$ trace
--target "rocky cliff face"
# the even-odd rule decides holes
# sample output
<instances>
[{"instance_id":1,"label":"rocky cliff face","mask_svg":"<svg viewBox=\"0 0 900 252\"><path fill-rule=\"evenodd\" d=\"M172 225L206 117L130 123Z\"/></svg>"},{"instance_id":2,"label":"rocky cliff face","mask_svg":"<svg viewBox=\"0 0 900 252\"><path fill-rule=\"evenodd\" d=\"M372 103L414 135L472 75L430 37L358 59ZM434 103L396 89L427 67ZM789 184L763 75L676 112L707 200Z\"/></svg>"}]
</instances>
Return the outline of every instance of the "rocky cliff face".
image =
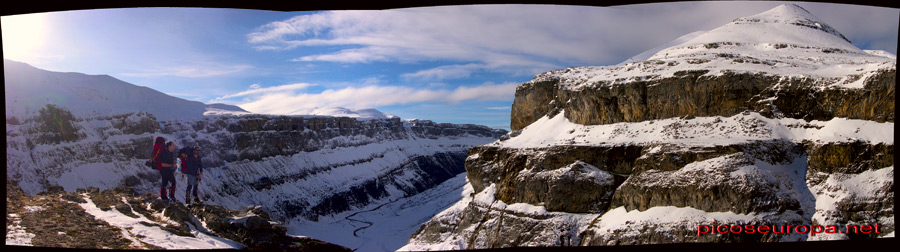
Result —
<instances>
[{"instance_id":1,"label":"rocky cliff face","mask_svg":"<svg viewBox=\"0 0 900 252\"><path fill-rule=\"evenodd\" d=\"M518 87L513 105L511 117L511 130L520 130L540 118L558 109L566 112L566 117L573 122L586 125L595 125L622 122L633 122L687 116L731 116L746 110L755 111L771 116L775 115L810 120L828 120L837 117L885 122L895 120L893 115L896 69L879 69L863 80L863 88L821 88L826 79L804 78L790 78L762 73L739 73L728 71L718 75L706 75L707 70L675 72L673 77L631 82L615 85L590 85L572 90L562 84L563 80L554 76L558 72L550 72ZM644 62L636 64L655 64Z\"/></svg>"},{"instance_id":2,"label":"rocky cliff face","mask_svg":"<svg viewBox=\"0 0 900 252\"><path fill-rule=\"evenodd\" d=\"M893 235L893 132L896 59L867 54L852 46L843 36L816 19L797 5L784 5L767 12L745 18L659 52L646 61L616 66L571 68L544 73L518 86L511 113L511 134L493 143L472 148L466 161L469 196L420 227L404 249L416 250L532 246L584 246L697 242L778 241L873 238ZM881 225L880 233L739 233L699 235L700 226L714 223L730 225L838 225ZM797 30L818 38L813 41L783 40ZM752 36L756 30L769 32L767 36ZM849 65L853 70L839 70Z\"/></svg>"},{"instance_id":3,"label":"rocky cliff face","mask_svg":"<svg viewBox=\"0 0 900 252\"><path fill-rule=\"evenodd\" d=\"M318 116L293 116L233 115L209 116L201 120L158 121L152 114L138 113L88 118L67 116L37 117L7 122L7 177L17 182L28 195L58 186L69 192L93 186L102 190L126 186L141 192L158 192L159 173L143 165L149 157L153 138L159 135L175 142L177 146L201 146L205 172L200 187L202 197L210 204L236 209L249 205L259 205L276 220L285 221L295 218L314 220L323 215L329 215L417 194L463 172L465 153L469 147L490 142L506 132L475 125L460 125L436 123L427 120L377 119L364 119ZM63 137L44 126L61 124L72 130ZM179 176L177 198L183 199L183 179Z\"/></svg>"}]
</instances>

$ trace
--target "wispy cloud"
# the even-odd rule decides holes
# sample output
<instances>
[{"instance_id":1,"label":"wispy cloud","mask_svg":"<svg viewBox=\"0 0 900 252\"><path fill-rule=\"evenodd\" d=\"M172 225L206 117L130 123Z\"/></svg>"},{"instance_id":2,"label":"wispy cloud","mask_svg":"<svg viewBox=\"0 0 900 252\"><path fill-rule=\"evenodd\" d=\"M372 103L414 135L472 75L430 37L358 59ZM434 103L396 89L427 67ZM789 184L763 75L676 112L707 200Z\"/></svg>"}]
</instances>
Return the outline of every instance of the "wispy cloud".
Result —
<instances>
[{"instance_id":1,"label":"wispy cloud","mask_svg":"<svg viewBox=\"0 0 900 252\"><path fill-rule=\"evenodd\" d=\"M403 86L384 86L372 85L360 87L348 87L340 89L330 89L317 93L302 93L298 94L287 92L256 92L243 95L254 95L249 102L238 105L251 112L269 114L292 114L301 113L315 107L341 107L358 109L403 104L431 102L454 104L467 101L512 101L517 83L505 83L501 84L485 83L481 85L468 87L463 86L452 89L420 89ZM251 92L256 90L247 90Z\"/></svg>"},{"instance_id":2,"label":"wispy cloud","mask_svg":"<svg viewBox=\"0 0 900 252\"><path fill-rule=\"evenodd\" d=\"M512 108L508 106L503 106L505 107L488 107L485 109L492 110L508 110Z\"/></svg>"},{"instance_id":3,"label":"wispy cloud","mask_svg":"<svg viewBox=\"0 0 900 252\"><path fill-rule=\"evenodd\" d=\"M136 72L121 73L122 76L137 77L146 77L169 76L185 77L196 78L211 77L238 73L253 68L252 66L244 64L240 64L238 65L215 65L211 66L193 65L173 67L166 67Z\"/></svg>"},{"instance_id":4,"label":"wispy cloud","mask_svg":"<svg viewBox=\"0 0 900 252\"><path fill-rule=\"evenodd\" d=\"M699 30L707 30L726 24L735 18L755 14L781 4L781 2L684 2L603 7L536 5L497 5L449 6L372 11L332 11L300 16L264 25L248 35L248 40L257 50L289 50L299 47L326 46L348 46L352 47L300 56L293 59L300 62L321 61L349 63L365 63L383 61L453 60L495 66L508 65L511 61L564 62L571 64L588 64L617 63L645 50L668 42L685 34ZM896 13L888 16L866 15L868 22L852 21L858 15L848 14L834 15L835 23L848 24L847 32L856 36L853 25L860 24L866 31L862 36L875 36L882 33L896 34L896 24L876 25L877 20L892 20ZM837 8L833 5L812 3L803 4L821 13L849 11L860 14L870 14L871 8ZM455 69L457 74L463 74L461 69ZM897 38L888 38L889 43ZM496 71L503 68L489 68Z\"/></svg>"},{"instance_id":5,"label":"wispy cloud","mask_svg":"<svg viewBox=\"0 0 900 252\"><path fill-rule=\"evenodd\" d=\"M262 88L260 84L256 83L250 85L248 90L215 98L211 102L220 101L231 98L261 94L278 92L282 92L305 89L309 87L314 86L314 84L302 83L298 83Z\"/></svg>"},{"instance_id":6,"label":"wispy cloud","mask_svg":"<svg viewBox=\"0 0 900 252\"><path fill-rule=\"evenodd\" d=\"M598 57L613 52L596 44L599 31L596 26L604 24L591 21L535 18L541 16L577 16L590 17L604 8L513 5L489 6L454 6L375 11L334 11L294 17L287 20L269 23L248 35L248 41L258 50L288 50L299 47L334 45L349 46L353 48L296 57L293 61L326 61L348 63L363 63L383 61L414 62L426 60L453 60L475 62L484 65L507 65L514 57L518 63L524 61L541 62L565 58L586 62L597 61Z\"/></svg>"},{"instance_id":7,"label":"wispy cloud","mask_svg":"<svg viewBox=\"0 0 900 252\"><path fill-rule=\"evenodd\" d=\"M448 65L420 71L413 73L402 74L401 77L408 80L414 79L430 81L431 80L438 80L451 79L466 78L470 76L473 72L485 69L485 65L481 64L467 64L465 65Z\"/></svg>"}]
</instances>

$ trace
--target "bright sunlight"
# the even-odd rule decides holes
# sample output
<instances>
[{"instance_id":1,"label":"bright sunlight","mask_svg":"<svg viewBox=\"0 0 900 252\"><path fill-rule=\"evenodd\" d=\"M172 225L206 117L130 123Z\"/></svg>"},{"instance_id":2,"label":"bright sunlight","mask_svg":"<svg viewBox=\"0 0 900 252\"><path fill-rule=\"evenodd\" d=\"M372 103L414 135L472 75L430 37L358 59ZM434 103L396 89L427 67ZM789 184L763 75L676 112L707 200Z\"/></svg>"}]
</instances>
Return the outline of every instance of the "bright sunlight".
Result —
<instances>
[{"instance_id":1,"label":"bright sunlight","mask_svg":"<svg viewBox=\"0 0 900 252\"><path fill-rule=\"evenodd\" d=\"M3 16L0 20L0 24L2 24L2 45L4 58L11 59L22 59L35 56L33 50L37 48L43 43L44 35L44 19L42 15L38 14L24 14L20 15Z\"/></svg>"}]
</instances>

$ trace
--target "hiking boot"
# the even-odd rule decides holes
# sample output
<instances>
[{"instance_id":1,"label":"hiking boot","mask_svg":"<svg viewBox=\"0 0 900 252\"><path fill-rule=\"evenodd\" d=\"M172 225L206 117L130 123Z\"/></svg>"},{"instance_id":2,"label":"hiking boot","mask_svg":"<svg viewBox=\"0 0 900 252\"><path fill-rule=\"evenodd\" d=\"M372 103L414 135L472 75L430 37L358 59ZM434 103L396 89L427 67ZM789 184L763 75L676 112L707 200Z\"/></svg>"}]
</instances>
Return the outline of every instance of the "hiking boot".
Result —
<instances>
[{"instance_id":1,"label":"hiking boot","mask_svg":"<svg viewBox=\"0 0 900 252\"><path fill-rule=\"evenodd\" d=\"M201 202L199 198L197 197L192 198L194 199L194 203L200 204Z\"/></svg>"}]
</instances>

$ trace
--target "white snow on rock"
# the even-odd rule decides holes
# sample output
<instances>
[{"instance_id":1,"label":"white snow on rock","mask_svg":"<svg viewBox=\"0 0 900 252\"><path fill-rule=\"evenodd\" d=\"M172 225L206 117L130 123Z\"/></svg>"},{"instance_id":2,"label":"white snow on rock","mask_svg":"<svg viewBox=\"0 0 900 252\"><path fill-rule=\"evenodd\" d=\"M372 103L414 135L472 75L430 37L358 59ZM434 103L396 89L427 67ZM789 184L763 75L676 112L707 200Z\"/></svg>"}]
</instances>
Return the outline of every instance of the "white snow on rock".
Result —
<instances>
[{"instance_id":1,"label":"white snow on rock","mask_svg":"<svg viewBox=\"0 0 900 252\"><path fill-rule=\"evenodd\" d=\"M21 222L21 217L17 214L7 214L7 220L10 222L7 222L6 245L27 246L32 246L31 239L35 237L35 235L31 233L27 232L26 228L19 225Z\"/></svg>"},{"instance_id":2,"label":"white snow on rock","mask_svg":"<svg viewBox=\"0 0 900 252\"><path fill-rule=\"evenodd\" d=\"M332 116L335 117L348 117L360 119L384 119L393 118L393 115L385 114L375 109L351 109L340 107L327 107L323 108L317 108L311 109L307 111L300 111L295 114L302 115Z\"/></svg>"},{"instance_id":3,"label":"white snow on rock","mask_svg":"<svg viewBox=\"0 0 900 252\"><path fill-rule=\"evenodd\" d=\"M726 72L749 73L763 73L769 75L778 75L790 78L816 78L822 87L860 88L867 77L880 70L896 68L896 57L883 51L864 51L853 45L841 34L799 6L792 4L786 4L756 15L736 19L728 24L701 34L689 34L670 43L683 42L660 50L654 48L618 65L577 67L552 71L538 75L533 81L541 81L549 79L559 79L563 87L573 89L596 85L607 85L672 77L677 71L698 70L709 70L705 75L719 75ZM650 52L656 52L642 61Z\"/></svg>"},{"instance_id":4,"label":"white snow on rock","mask_svg":"<svg viewBox=\"0 0 900 252\"><path fill-rule=\"evenodd\" d=\"M460 216L466 208L473 204L483 208L489 208L495 211L503 211L509 214L516 215L538 216L540 218L549 222L561 222L578 223L578 226L586 226L601 215L599 214L555 212L547 211L545 207L541 206L524 203L517 203L509 204L495 198L496 188L496 184L491 184L476 195L470 183L466 183L462 191L463 198L454 204L446 208L435 216L435 219L439 218L453 222L460 219ZM425 243L410 239L409 243L395 251L443 251L468 249L470 238L474 231L477 225L473 225L460 233L451 233L449 232L441 233L442 238L439 243ZM522 244L523 247L540 246L543 244Z\"/></svg>"},{"instance_id":5,"label":"white snow on rock","mask_svg":"<svg viewBox=\"0 0 900 252\"><path fill-rule=\"evenodd\" d=\"M817 88L863 88L866 80L880 71L896 69L896 56L883 51L862 50L853 45L845 36L798 5L785 4L759 14L741 18L715 29L687 34L671 42L641 53L617 65L574 67L539 74L530 82L553 81L565 89L576 90L593 87L606 87L638 81L651 81L675 76L678 71L706 71L705 76L716 76L731 72L780 76L782 81L810 78ZM576 219L578 223L589 223L579 227L578 234L589 229L599 236L613 239L609 245L615 245L617 238L640 239L650 232L668 234L698 232L698 225L751 223L817 223L822 225L835 223L836 203L843 200L863 201L890 198L885 187L893 186L893 166L857 174L827 174L823 183L807 185L807 155L800 155L786 163L773 164L737 153L690 163L675 171L648 170L641 173L649 182L665 186L687 181L700 186L747 178L779 188L778 196L799 200L802 211L736 213L732 212L709 212L689 207L657 206L641 211L616 207L600 215L548 212L543 207L521 203L507 204L495 198L497 186L489 183L481 192L467 196L434 217L443 223L456 223L469 206L476 205L482 208L504 209L524 215ZM570 122L563 111L551 116L545 115L524 128L485 146L515 149L543 148L557 146L604 146L637 145L648 147L646 154L664 152L673 145L677 148L708 147L749 143L758 141L779 140L796 143L824 144L861 141L870 144L893 145L894 123L851 119L838 117L825 121L766 117L754 112L744 112L732 116L688 117L594 125L583 125ZM436 242L413 239L400 251L452 250L469 248L475 229L441 232ZM839 234L793 234L780 238L783 241L847 239ZM558 169L536 173L541 176L552 177L572 169L575 163ZM893 225L893 218L881 218L878 223ZM880 237L894 237L892 231ZM597 178L606 177L598 172Z\"/></svg>"},{"instance_id":6,"label":"white snow on rock","mask_svg":"<svg viewBox=\"0 0 900 252\"><path fill-rule=\"evenodd\" d=\"M619 66L624 65L629 63L633 63L645 61L661 50L677 45L679 45L707 32L705 31L698 31L681 36L674 40L660 46L655 47L647 50L624 61L615 65Z\"/></svg>"},{"instance_id":7,"label":"white snow on rock","mask_svg":"<svg viewBox=\"0 0 900 252\"><path fill-rule=\"evenodd\" d=\"M465 172L429 190L413 196L390 201L380 204L372 204L365 208L357 211L349 211L339 214L322 218L317 223L299 218L287 224L289 233L301 233L312 238L341 245L359 251L394 251L399 249L407 243L407 239L418 229L420 225L430 219L439 212L446 209L464 198L471 190L467 182Z\"/></svg>"},{"instance_id":8,"label":"white snow on rock","mask_svg":"<svg viewBox=\"0 0 900 252\"><path fill-rule=\"evenodd\" d=\"M660 207L652 207L644 211L634 210L628 211L623 207L615 208L604 214L593 228L597 233L612 234L625 237L641 235L642 231L638 227L647 226L656 227L655 232L666 233L682 232L686 231L699 233L700 225L723 225L736 225L770 219L776 219L785 221L802 219L802 217L791 211L780 213L775 212L740 214L730 212L709 212L689 207L662 206ZM795 240L804 235L798 234L791 234L782 238L783 241ZM707 235L717 235L715 234L703 234Z\"/></svg>"},{"instance_id":9,"label":"white snow on rock","mask_svg":"<svg viewBox=\"0 0 900 252\"><path fill-rule=\"evenodd\" d=\"M240 249L245 247L241 243L210 235L200 231L190 224L191 234L196 237L187 237L175 235L156 226L145 226L140 222L153 223L157 222L149 219L142 215L137 215L138 219L123 214L114 208L104 211L98 208L88 196L84 195L83 196L87 202L77 204L89 214L116 227L120 228L122 235L132 241L132 245L136 247L142 247L141 242L161 247L165 249ZM165 221L168 219L159 213L155 216Z\"/></svg>"},{"instance_id":10,"label":"white snow on rock","mask_svg":"<svg viewBox=\"0 0 900 252\"><path fill-rule=\"evenodd\" d=\"M709 43L724 42L751 43L757 44L770 43L800 44L822 48L838 48L859 53L863 52L852 44L840 33L801 7L795 4L784 4L764 12L750 16L736 19L730 23L712 30L673 48ZM657 57L661 54L657 53Z\"/></svg>"},{"instance_id":11,"label":"white snow on rock","mask_svg":"<svg viewBox=\"0 0 900 252\"><path fill-rule=\"evenodd\" d=\"M809 122L799 119L784 118L776 119L765 117L755 112L738 114L730 117L715 116L711 117L698 117L691 119L672 118L639 122L628 122L600 125L583 125L570 122L565 116L565 112L561 112L552 117L544 116L522 130L520 135L506 140L494 142L488 145L509 148L535 148L562 145L599 145L640 144L644 145L657 144L675 144L685 146L710 146L736 144L759 140L782 139L798 142L808 140L820 143L837 142L864 141L875 144L880 143L893 144L894 134L894 123L890 122L879 123L873 121L837 118L827 121L814 120Z\"/></svg>"},{"instance_id":12,"label":"white snow on rock","mask_svg":"<svg viewBox=\"0 0 900 252\"><path fill-rule=\"evenodd\" d=\"M836 206L839 202L852 200L858 202L863 202L878 201L878 199L891 198L893 193L888 194L886 188L893 187L893 179L894 175L893 166L874 170L870 170L857 174L827 174L825 181L809 188L812 193L816 196L816 211L812 218L812 220L821 225L843 225L838 224L834 216L838 210ZM809 240L841 240L848 239L847 235L842 233L824 233L816 236L811 236ZM876 224L884 225L887 224L893 226L894 222L894 218L880 218ZM893 237L893 231L889 234L885 234L880 237ZM860 224L871 225L876 223L862 223Z\"/></svg>"}]
</instances>

